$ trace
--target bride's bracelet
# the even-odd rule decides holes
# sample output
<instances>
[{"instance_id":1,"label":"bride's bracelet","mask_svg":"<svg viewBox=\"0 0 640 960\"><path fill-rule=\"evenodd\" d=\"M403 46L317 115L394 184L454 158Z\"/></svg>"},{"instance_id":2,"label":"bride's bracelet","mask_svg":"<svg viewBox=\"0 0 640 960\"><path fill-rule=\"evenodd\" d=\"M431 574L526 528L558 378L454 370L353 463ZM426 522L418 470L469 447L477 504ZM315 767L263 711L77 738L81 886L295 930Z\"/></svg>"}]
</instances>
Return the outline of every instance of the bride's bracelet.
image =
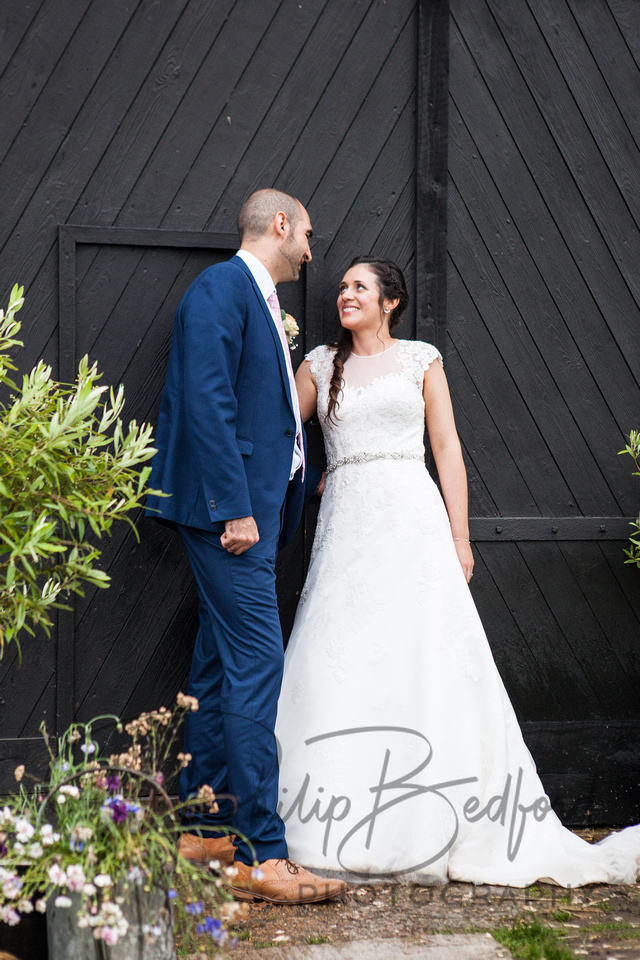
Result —
<instances>
[{"instance_id":1,"label":"bride's bracelet","mask_svg":"<svg viewBox=\"0 0 640 960\"><path fill-rule=\"evenodd\" d=\"M456 540L459 541L465 542L470 544L471 542L469 539L461 538L454 537L453 540L456 541Z\"/></svg>"}]
</instances>

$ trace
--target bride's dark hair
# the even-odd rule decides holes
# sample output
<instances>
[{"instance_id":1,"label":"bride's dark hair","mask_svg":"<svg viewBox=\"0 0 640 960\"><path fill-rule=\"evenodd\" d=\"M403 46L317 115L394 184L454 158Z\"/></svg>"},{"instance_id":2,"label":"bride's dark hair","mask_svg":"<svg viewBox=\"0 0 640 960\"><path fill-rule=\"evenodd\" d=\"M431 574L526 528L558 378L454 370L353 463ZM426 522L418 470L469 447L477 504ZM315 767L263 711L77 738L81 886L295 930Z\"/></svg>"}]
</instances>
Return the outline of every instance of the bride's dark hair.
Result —
<instances>
[{"instance_id":1,"label":"bride's dark hair","mask_svg":"<svg viewBox=\"0 0 640 960\"><path fill-rule=\"evenodd\" d=\"M379 293L379 302L381 310L385 299L398 299L398 304L389 315L389 327L390 331L397 326L409 301L405 280L401 269L392 261L371 256L361 256L353 259L348 269L360 264L366 265L375 275ZM328 345L336 349L333 364L333 372L330 383L328 411L328 419L337 422L337 411L340 405L339 396L342 390L344 364L352 352L353 343L351 331L343 326L336 341Z\"/></svg>"}]
</instances>

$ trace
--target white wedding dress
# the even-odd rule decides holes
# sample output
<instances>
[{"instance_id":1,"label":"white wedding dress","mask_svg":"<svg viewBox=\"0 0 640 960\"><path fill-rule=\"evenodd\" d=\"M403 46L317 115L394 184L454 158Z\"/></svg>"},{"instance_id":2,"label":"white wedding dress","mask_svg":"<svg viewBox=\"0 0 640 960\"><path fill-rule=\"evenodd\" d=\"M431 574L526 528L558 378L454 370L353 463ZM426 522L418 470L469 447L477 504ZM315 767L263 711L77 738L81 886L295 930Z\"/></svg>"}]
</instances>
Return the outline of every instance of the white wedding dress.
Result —
<instances>
[{"instance_id":1,"label":"white wedding dress","mask_svg":"<svg viewBox=\"0 0 640 960\"><path fill-rule=\"evenodd\" d=\"M326 422L333 350L322 345L308 355L318 388L318 408L329 467L309 568L287 652L276 729L281 756L279 813L284 817L290 857L306 867L370 878L392 875L401 882L441 883L452 880L524 886L544 878L568 887L593 882L634 883L640 866L640 826L630 827L593 846L564 828L550 806L501 679L457 557L444 502L424 465L423 371L441 356L431 344L400 340L378 356L347 359L337 425Z\"/></svg>"}]
</instances>

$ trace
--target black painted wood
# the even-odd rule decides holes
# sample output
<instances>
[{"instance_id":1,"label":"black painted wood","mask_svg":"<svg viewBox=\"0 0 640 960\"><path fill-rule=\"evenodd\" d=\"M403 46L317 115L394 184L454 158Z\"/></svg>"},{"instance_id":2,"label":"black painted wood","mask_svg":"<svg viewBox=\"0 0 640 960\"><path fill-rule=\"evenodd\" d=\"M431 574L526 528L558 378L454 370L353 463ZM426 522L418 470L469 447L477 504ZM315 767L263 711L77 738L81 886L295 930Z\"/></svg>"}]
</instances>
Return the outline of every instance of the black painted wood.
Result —
<instances>
[{"instance_id":1,"label":"black painted wood","mask_svg":"<svg viewBox=\"0 0 640 960\"><path fill-rule=\"evenodd\" d=\"M640 577L626 564L623 549L638 502L638 485L625 458L617 455L640 410L640 359L637 258L640 176L637 97L640 82L637 8L621 0L452 0L450 45L448 370L462 442L469 465L472 533L478 560L472 588L494 652L546 788L565 823L637 822L637 740L640 723L640 665L636 646L640 631Z\"/></svg>"},{"instance_id":2,"label":"black painted wood","mask_svg":"<svg viewBox=\"0 0 640 960\"><path fill-rule=\"evenodd\" d=\"M640 40L635 5L627 0L492 0L364 0L219 0L133 0L117 5L64 0L24 0L0 26L1 157L0 296L17 280L26 284L24 368L42 356L67 380L83 352L99 362L106 382L125 384L128 417L156 419L175 307L198 271L234 251L236 210L253 188L270 183L296 194L308 208L317 234L305 280L282 289L282 304L304 324L294 363L336 331L335 289L346 265L355 254L374 252L400 263L415 294L399 334L435 341L443 352L468 469L476 563L473 590L499 667L550 796L567 823L636 821L634 751L622 745L638 733L640 582L622 554L629 518L637 513L637 484L619 450L640 409L638 183ZM139 517L140 544L126 527L104 544L103 567L114 577L110 591L89 590L61 620L55 641L26 642L22 669L12 651L0 666L0 725L7 754L0 776L10 786L10 765L45 717L51 725L116 709L127 716L169 701L186 680L198 611L191 576L177 537ZM285 637L291 627L312 541L317 504L311 504L296 539L278 559L278 592ZM310 455L322 464L321 431L310 425Z\"/></svg>"}]
</instances>

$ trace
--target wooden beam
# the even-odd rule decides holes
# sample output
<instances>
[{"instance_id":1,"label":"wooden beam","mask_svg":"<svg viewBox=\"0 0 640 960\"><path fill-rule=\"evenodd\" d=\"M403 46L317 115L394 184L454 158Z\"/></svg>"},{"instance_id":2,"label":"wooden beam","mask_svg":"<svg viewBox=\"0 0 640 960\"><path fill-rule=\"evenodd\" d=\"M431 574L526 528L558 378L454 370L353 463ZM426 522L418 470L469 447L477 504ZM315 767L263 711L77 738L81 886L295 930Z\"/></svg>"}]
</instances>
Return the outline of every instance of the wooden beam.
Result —
<instances>
[{"instance_id":1,"label":"wooden beam","mask_svg":"<svg viewBox=\"0 0 640 960\"><path fill-rule=\"evenodd\" d=\"M449 0L418 0L418 20L416 166L416 338L434 343L444 355L446 344L446 283L448 127L449 15Z\"/></svg>"}]
</instances>

